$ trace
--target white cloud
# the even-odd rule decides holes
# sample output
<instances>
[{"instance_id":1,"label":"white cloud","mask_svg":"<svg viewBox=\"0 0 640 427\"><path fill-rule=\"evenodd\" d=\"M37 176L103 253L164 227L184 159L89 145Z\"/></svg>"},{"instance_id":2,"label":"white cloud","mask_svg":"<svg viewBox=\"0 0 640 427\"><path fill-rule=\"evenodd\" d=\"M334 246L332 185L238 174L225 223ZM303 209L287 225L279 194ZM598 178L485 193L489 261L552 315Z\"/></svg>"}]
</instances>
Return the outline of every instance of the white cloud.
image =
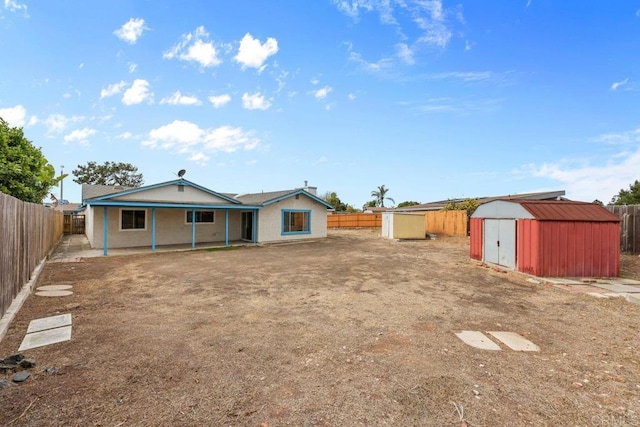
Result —
<instances>
[{"instance_id":1,"label":"white cloud","mask_svg":"<svg viewBox=\"0 0 640 427\"><path fill-rule=\"evenodd\" d=\"M198 153L193 153L188 159L192 161L199 165L204 166L205 166L210 158L210 157L206 155L202 152L196 152Z\"/></svg>"},{"instance_id":2,"label":"white cloud","mask_svg":"<svg viewBox=\"0 0 640 427\"><path fill-rule=\"evenodd\" d=\"M64 99L68 99L71 98L72 95L69 93L67 92L62 95L62 96Z\"/></svg>"},{"instance_id":3,"label":"white cloud","mask_svg":"<svg viewBox=\"0 0 640 427\"><path fill-rule=\"evenodd\" d=\"M126 140L131 139L133 138L133 134L131 132L127 131L124 132L116 136L117 139L122 139Z\"/></svg>"},{"instance_id":4,"label":"white cloud","mask_svg":"<svg viewBox=\"0 0 640 427\"><path fill-rule=\"evenodd\" d=\"M160 104L179 105L201 105L202 103L198 98L194 96L182 95L180 91L176 91L172 96L161 99Z\"/></svg>"},{"instance_id":5,"label":"white cloud","mask_svg":"<svg viewBox=\"0 0 640 427\"><path fill-rule=\"evenodd\" d=\"M318 100L325 99L328 95L329 93L333 91L333 88L329 87L330 86L326 86L324 87L319 89L315 91L313 91L314 97Z\"/></svg>"},{"instance_id":6,"label":"white cloud","mask_svg":"<svg viewBox=\"0 0 640 427\"><path fill-rule=\"evenodd\" d=\"M242 97L243 105L244 109L253 110L257 109L264 110L268 109L272 105L269 101L265 99L263 95L258 92L258 93L251 95L244 93Z\"/></svg>"},{"instance_id":7,"label":"white cloud","mask_svg":"<svg viewBox=\"0 0 640 427\"><path fill-rule=\"evenodd\" d=\"M465 81L479 81L492 79L494 76L492 72L488 71L483 71L479 72L448 72L433 74L427 76L432 79L459 79Z\"/></svg>"},{"instance_id":8,"label":"white cloud","mask_svg":"<svg viewBox=\"0 0 640 427\"><path fill-rule=\"evenodd\" d=\"M320 80L316 78L314 78L310 80L310 83L315 86L316 84L317 86L320 82Z\"/></svg>"},{"instance_id":9,"label":"white cloud","mask_svg":"<svg viewBox=\"0 0 640 427\"><path fill-rule=\"evenodd\" d=\"M618 82L614 82L611 86L611 90L616 90L622 86L628 84L629 80L629 79L627 78L623 80Z\"/></svg>"},{"instance_id":10,"label":"white cloud","mask_svg":"<svg viewBox=\"0 0 640 427\"><path fill-rule=\"evenodd\" d=\"M465 21L461 6L445 9L441 0L333 0L334 5L343 13L358 21L361 13L375 13L383 25L395 26L398 42L396 46L398 58L404 62L411 65L416 61L416 57L421 50L430 50L434 48L444 49L448 46L453 34L452 27L456 20L459 25L464 25ZM363 65L369 64L368 71L379 71L376 66L388 66L389 59L382 59L377 62L365 62L360 55L352 52L349 56L351 60L363 61Z\"/></svg>"},{"instance_id":11,"label":"white cloud","mask_svg":"<svg viewBox=\"0 0 640 427\"><path fill-rule=\"evenodd\" d=\"M39 123L39 119L36 115L32 115L29 119L27 126L32 126L38 123Z\"/></svg>"},{"instance_id":12,"label":"white cloud","mask_svg":"<svg viewBox=\"0 0 640 427\"><path fill-rule=\"evenodd\" d=\"M122 103L126 105L132 105L139 104L145 101L151 102L153 98L153 93L149 89L149 83L145 80L141 79L137 79L133 82L132 86L125 91L122 98Z\"/></svg>"},{"instance_id":13,"label":"white cloud","mask_svg":"<svg viewBox=\"0 0 640 427\"><path fill-rule=\"evenodd\" d=\"M259 39L253 37L248 33L242 38L237 54L234 59L241 64L241 69L250 68L255 68L262 71L264 64L268 57L278 53L278 44L276 38L268 38L262 45Z\"/></svg>"},{"instance_id":14,"label":"white cloud","mask_svg":"<svg viewBox=\"0 0 640 427\"><path fill-rule=\"evenodd\" d=\"M209 39L209 34L203 26L200 26L191 33L183 34L180 41L168 51L164 52L163 58L168 59L178 58L180 60L198 63L202 68L211 67L215 67L223 62L218 56L217 50L213 43Z\"/></svg>"},{"instance_id":15,"label":"white cloud","mask_svg":"<svg viewBox=\"0 0 640 427\"><path fill-rule=\"evenodd\" d=\"M229 102L231 101L231 96L227 94L222 94L224 95L214 96L210 96L208 99L214 107L215 108L219 108L225 105Z\"/></svg>"},{"instance_id":16,"label":"white cloud","mask_svg":"<svg viewBox=\"0 0 640 427\"><path fill-rule=\"evenodd\" d=\"M467 40L465 40L465 46L464 50L467 51L471 50L475 44L475 42L471 42Z\"/></svg>"},{"instance_id":17,"label":"white cloud","mask_svg":"<svg viewBox=\"0 0 640 427\"><path fill-rule=\"evenodd\" d=\"M396 47L398 57L404 62L409 65L415 64L414 53L412 49L405 43L398 43Z\"/></svg>"},{"instance_id":18,"label":"white cloud","mask_svg":"<svg viewBox=\"0 0 640 427\"><path fill-rule=\"evenodd\" d=\"M225 152L232 153L239 149L252 150L259 144L260 140L254 136L253 132L227 126L210 129L202 129L197 125L191 122L178 120L174 120L173 122L150 131L146 140L142 142L143 146L177 151L190 154L190 159L201 164L205 163L209 158L205 153Z\"/></svg>"},{"instance_id":19,"label":"white cloud","mask_svg":"<svg viewBox=\"0 0 640 427\"><path fill-rule=\"evenodd\" d=\"M66 144L76 142L82 145L88 145L88 138L96 133L96 129L86 128L78 129L73 131L69 134L64 136L64 143Z\"/></svg>"},{"instance_id":20,"label":"white cloud","mask_svg":"<svg viewBox=\"0 0 640 427\"><path fill-rule=\"evenodd\" d=\"M129 73L134 73L137 69L138 65L135 63L132 62L128 64L129 66Z\"/></svg>"},{"instance_id":21,"label":"white cloud","mask_svg":"<svg viewBox=\"0 0 640 427\"><path fill-rule=\"evenodd\" d=\"M352 93L349 93L348 95L348 99L352 101L356 99L356 95Z\"/></svg>"},{"instance_id":22,"label":"white cloud","mask_svg":"<svg viewBox=\"0 0 640 427\"><path fill-rule=\"evenodd\" d=\"M100 98L102 99L108 97L110 97L114 95L119 94L126 85L126 81L119 81L121 82L111 84L102 89L100 93Z\"/></svg>"},{"instance_id":23,"label":"white cloud","mask_svg":"<svg viewBox=\"0 0 640 427\"><path fill-rule=\"evenodd\" d=\"M635 130L618 133L613 133L603 134L593 139L597 142L602 142L608 144L615 145L630 144L628 143L640 142L640 128Z\"/></svg>"},{"instance_id":24,"label":"white cloud","mask_svg":"<svg viewBox=\"0 0 640 427\"><path fill-rule=\"evenodd\" d=\"M129 21L122 25L123 26L112 33L122 40L130 44L135 44L136 42L141 36L144 31L150 29L145 26L145 20L141 18L131 18Z\"/></svg>"},{"instance_id":25,"label":"white cloud","mask_svg":"<svg viewBox=\"0 0 640 427\"><path fill-rule=\"evenodd\" d=\"M15 0L4 0L4 8L10 11L15 12L23 10L25 14L27 17L27 6Z\"/></svg>"},{"instance_id":26,"label":"white cloud","mask_svg":"<svg viewBox=\"0 0 640 427\"><path fill-rule=\"evenodd\" d=\"M567 192L567 197L573 200L590 201L598 199L605 203L609 202L614 195L618 194L620 189L627 188L629 184L638 179L637 172L640 168L640 148L633 152L624 152L610 157L605 164L593 165L586 162L577 163L573 161L562 161L554 163L547 163L540 165L528 165L523 168L523 172L530 172L533 176L550 179L563 184Z\"/></svg>"},{"instance_id":27,"label":"white cloud","mask_svg":"<svg viewBox=\"0 0 640 427\"><path fill-rule=\"evenodd\" d=\"M61 114L52 114L47 117L43 122L47 129L47 134L55 134L63 132L66 128L69 123L77 123L81 122L85 120L85 116L75 116L67 117Z\"/></svg>"},{"instance_id":28,"label":"white cloud","mask_svg":"<svg viewBox=\"0 0 640 427\"><path fill-rule=\"evenodd\" d=\"M353 47L350 43L346 43L349 53L349 60L356 63L365 71L372 73L382 73L392 68L394 62L389 58L383 58L375 62L371 62L363 59L361 54L357 52L353 51Z\"/></svg>"},{"instance_id":29,"label":"white cloud","mask_svg":"<svg viewBox=\"0 0 640 427\"><path fill-rule=\"evenodd\" d=\"M0 109L0 116L12 127L23 127L25 123L26 115L26 109L21 105L17 105L14 107L4 108Z\"/></svg>"}]
</instances>

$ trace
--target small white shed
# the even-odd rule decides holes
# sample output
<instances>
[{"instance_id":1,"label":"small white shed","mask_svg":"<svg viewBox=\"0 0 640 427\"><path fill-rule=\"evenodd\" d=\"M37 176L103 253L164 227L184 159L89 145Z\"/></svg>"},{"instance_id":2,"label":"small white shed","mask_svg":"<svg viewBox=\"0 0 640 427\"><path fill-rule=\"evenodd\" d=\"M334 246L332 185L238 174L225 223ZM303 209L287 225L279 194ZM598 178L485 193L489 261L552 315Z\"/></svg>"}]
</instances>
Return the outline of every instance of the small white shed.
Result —
<instances>
[{"instance_id":1,"label":"small white shed","mask_svg":"<svg viewBox=\"0 0 640 427\"><path fill-rule=\"evenodd\" d=\"M415 214L395 212L382 212L382 230L381 235L386 238L393 239L426 239L425 224L425 216L422 214Z\"/></svg>"}]
</instances>

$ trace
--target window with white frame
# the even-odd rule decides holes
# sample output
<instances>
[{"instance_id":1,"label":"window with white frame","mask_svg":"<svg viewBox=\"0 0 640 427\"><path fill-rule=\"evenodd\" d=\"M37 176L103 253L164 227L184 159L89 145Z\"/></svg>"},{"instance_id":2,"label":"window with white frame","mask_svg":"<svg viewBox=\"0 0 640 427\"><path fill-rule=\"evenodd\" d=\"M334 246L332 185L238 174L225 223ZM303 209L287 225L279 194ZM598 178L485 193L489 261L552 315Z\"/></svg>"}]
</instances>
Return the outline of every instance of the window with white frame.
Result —
<instances>
[{"instance_id":1,"label":"window with white frame","mask_svg":"<svg viewBox=\"0 0 640 427\"><path fill-rule=\"evenodd\" d=\"M121 213L120 230L142 230L146 229L146 210L132 209L121 209Z\"/></svg>"},{"instance_id":2,"label":"window with white frame","mask_svg":"<svg viewBox=\"0 0 640 427\"><path fill-rule=\"evenodd\" d=\"M215 211L195 211L195 223L215 223ZM193 211L188 210L186 213L186 223L191 224L193 221Z\"/></svg>"},{"instance_id":3,"label":"window with white frame","mask_svg":"<svg viewBox=\"0 0 640 427\"><path fill-rule=\"evenodd\" d=\"M282 210L283 218L283 225L282 234L299 234L310 233L310 221L311 211L303 210Z\"/></svg>"}]
</instances>

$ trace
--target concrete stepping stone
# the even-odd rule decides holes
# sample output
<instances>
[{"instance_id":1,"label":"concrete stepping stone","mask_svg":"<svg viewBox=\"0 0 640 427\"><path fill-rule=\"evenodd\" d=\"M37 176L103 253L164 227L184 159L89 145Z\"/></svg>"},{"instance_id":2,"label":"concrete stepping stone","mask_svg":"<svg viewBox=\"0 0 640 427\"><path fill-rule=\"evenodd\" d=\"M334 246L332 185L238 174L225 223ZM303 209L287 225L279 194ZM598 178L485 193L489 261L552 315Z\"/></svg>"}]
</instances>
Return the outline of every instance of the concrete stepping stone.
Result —
<instances>
[{"instance_id":1,"label":"concrete stepping stone","mask_svg":"<svg viewBox=\"0 0 640 427\"><path fill-rule=\"evenodd\" d=\"M32 320L29 325L27 330L27 334L28 334L45 330L57 328L64 326L68 326L72 324L72 317L70 313L66 314L60 315L50 317Z\"/></svg>"},{"instance_id":2,"label":"concrete stepping stone","mask_svg":"<svg viewBox=\"0 0 640 427\"><path fill-rule=\"evenodd\" d=\"M539 347L530 341L518 334L514 332L492 331L487 332L493 336L500 341L513 350L518 351L540 351Z\"/></svg>"},{"instance_id":3,"label":"concrete stepping stone","mask_svg":"<svg viewBox=\"0 0 640 427\"><path fill-rule=\"evenodd\" d=\"M58 297L69 296L73 294L73 292L72 291L64 290L52 290L48 291L41 291L35 292L35 295L39 296L48 297Z\"/></svg>"},{"instance_id":4,"label":"concrete stepping stone","mask_svg":"<svg viewBox=\"0 0 640 427\"><path fill-rule=\"evenodd\" d=\"M22 351L43 346L61 342L68 341L71 339L72 326L65 326L58 328L27 334L23 340L18 351Z\"/></svg>"},{"instance_id":5,"label":"concrete stepping stone","mask_svg":"<svg viewBox=\"0 0 640 427\"><path fill-rule=\"evenodd\" d=\"M65 290L69 290L73 288L73 286L71 285L44 285L46 286L41 286L36 288L36 290L41 291L50 291Z\"/></svg>"},{"instance_id":6,"label":"concrete stepping stone","mask_svg":"<svg viewBox=\"0 0 640 427\"><path fill-rule=\"evenodd\" d=\"M635 287L630 285L616 284L609 284L595 283L591 285L600 288L605 289L611 292L624 293L640 293L640 287Z\"/></svg>"},{"instance_id":7,"label":"concrete stepping stone","mask_svg":"<svg viewBox=\"0 0 640 427\"><path fill-rule=\"evenodd\" d=\"M456 336L468 345L477 348L485 350L501 351L501 348L497 344L492 341L485 335L481 332L477 331L462 331L456 334Z\"/></svg>"}]
</instances>

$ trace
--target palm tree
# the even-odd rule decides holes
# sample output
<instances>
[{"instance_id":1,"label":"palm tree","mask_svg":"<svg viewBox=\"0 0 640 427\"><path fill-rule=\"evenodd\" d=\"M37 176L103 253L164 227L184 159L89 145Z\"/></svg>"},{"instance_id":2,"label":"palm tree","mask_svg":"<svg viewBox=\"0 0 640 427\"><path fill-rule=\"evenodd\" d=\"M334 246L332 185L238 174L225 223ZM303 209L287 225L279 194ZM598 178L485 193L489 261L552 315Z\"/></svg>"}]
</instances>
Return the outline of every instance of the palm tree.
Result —
<instances>
[{"instance_id":1,"label":"palm tree","mask_svg":"<svg viewBox=\"0 0 640 427\"><path fill-rule=\"evenodd\" d=\"M396 203L395 202L392 198L388 197L386 197L387 192L390 190L383 185L381 185L375 190L371 192L371 196L375 197L376 206L383 207L384 207L384 199L389 200L393 203Z\"/></svg>"}]
</instances>

